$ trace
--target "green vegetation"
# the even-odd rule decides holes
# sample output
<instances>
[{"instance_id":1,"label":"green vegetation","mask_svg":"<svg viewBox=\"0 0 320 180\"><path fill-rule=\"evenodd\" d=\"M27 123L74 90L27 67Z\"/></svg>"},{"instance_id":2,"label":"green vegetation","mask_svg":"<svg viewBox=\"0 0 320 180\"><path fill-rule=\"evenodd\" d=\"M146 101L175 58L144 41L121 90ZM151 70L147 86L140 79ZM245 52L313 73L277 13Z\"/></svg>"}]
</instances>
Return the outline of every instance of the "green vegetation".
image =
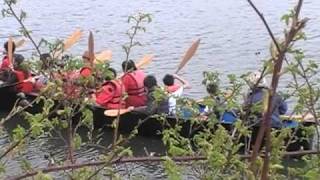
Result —
<instances>
[{"instance_id":1,"label":"green vegetation","mask_svg":"<svg viewBox=\"0 0 320 180\"><path fill-rule=\"evenodd\" d=\"M82 67L82 60L75 57L56 57L55 53L63 49L63 40L52 42L43 40L37 44L32 39L32 34L23 23L26 16L25 11L18 14L13 10L18 1L14 0L4 0L5 7L2 11L3 17L14 17L21 25L21 33L33 42L38 52L28 63L32 71L47 77L49 82L32 104L42 103L43 107L41 111L36 113L25 112L25 108L15 106L9 115L1 121L0 126L17 114L23 114L28 126L18 125L10 134L10 143L5 147L1 147L0 154L0 176L6 179L7 160L15 156L19 156L30 140L43 137L47 138L58 135L65 144L66 148L65 158L60 162L56 162L54 166L44 167L40 169L35 168L25 159L21 161L21 174L17 174L17 178L54 179L52 172L57 172L69 179L104 179L106 175L111 178L120 178L113 165L128 162L155 161L162 162L165 172L169 179L182 179L187 170L200 179L261 179L320 179L319 141L315 143L316 151L311 152L301 151L303 166L285 168L283 158L287 156L286 150L290 143L297 141L295 137L297 132L287 128L270 131L270 101L277 90L278 81L283 75L290 76L292 80L287 84L284 96L295 100L294 109L294 114L302 114L308 112L313 115L317 125L320 106L319 69L315 61L305 57L303 50L295 46L296 42L306 39L303 29L308 19L301 19L299 15L303 0L299 0L298 5L281 18L285 22L284 36L275 38L266 21L266 26L273 41L270 46L270 57L266 59L260 70L262 74L260 79L266 76L272 76L272 84L264 103L258 107L253 105L243 109L243 93L248 86L247 81L249 73L241 75L228 74L228 85L222 89L219 72L204 72L203 85L209 89L209 95L203 99L202 103L210 110L205 116L199 111L198 104L195 100L187 98L179 98L178 103L177 122L175 126L168 125L165 115L155 115L163 124L165 128L162 133L162 140L166 148L166 156L160 157L148 156L137 159L133 154L128 144L138 133L138 127L129 135L118 135L119 116L114 123L115 135L113 146L103 146L99 137L95 135L92 110L90 106L93 102L88 98L91 92L92 87L100 87L104 79L111 75L108 63L97 64L94 68L92 77L77 79L66 84L64 72L68 72ZM152 22L149 14L140 13L128 18L128 24L133 24L127 33L130 41L123 46L126 56L126 60L130 60L130 53L135 46L141 46L140 42L135 39L135 34L146 31L145 24ZM266 136L266 148L258 148L251 149L246 142L252 131L249 121L253 116L254 111L263 112L263 127L259 132ZM94 146L105 152L94 162L77 162L73 152L87 146ZM238 109L238 121L229 129L221 125L218 115L233 109ZM191 124L199 129L191 138L182 136L180 132L185 122L181 120L185 112L189 113L189 119ZM306 138L314 134L319 140L320 134L315 126L301 127ZM48 66L43 66L43 61L39 60L40 49L46 49L53 58L48 60ZM72 97L64 91L66 85L74 85L81 87ZM159 88L155 93L156 100L160 101L167 95ZM85 127L88 131L87 137L81 137L77 130L81 127ZM261 142L257 141L255 147L260 147ZM180 163L187 160L188 166ZM264 20L263 16L255 9L258 14Z\"/></svg>"}]
</instances>

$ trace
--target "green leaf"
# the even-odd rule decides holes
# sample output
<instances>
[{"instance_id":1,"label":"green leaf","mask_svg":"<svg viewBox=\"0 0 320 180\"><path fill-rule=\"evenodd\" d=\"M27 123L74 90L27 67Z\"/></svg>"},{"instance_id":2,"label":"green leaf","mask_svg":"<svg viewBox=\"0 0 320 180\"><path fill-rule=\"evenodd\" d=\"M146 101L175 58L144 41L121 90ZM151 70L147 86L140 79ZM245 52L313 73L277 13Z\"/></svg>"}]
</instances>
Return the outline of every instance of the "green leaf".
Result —
<instances>
[{"instance_id":1,"label":"green leaf","mask_svg":"<svg viewBox=\"0 0 320 180\"><path fill-rule=\"evenodd\" d=\"M74 142L75 149L79 149L81 147L82 141L81 136L77 133L76 133L73 140Z\"/></svg>"}]
</instances>

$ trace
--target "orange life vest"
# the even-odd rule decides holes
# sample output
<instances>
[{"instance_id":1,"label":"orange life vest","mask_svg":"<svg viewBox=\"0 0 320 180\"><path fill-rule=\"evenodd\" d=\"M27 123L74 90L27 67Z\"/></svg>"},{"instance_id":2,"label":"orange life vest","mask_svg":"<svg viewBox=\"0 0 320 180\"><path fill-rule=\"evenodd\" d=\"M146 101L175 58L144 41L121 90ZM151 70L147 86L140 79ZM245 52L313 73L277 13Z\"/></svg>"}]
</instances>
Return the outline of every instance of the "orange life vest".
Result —
<instances>
[{"instance_id":1,"label":"orange life vest","mask_svg":"<svg viewBox=\"0 0 320 180\"><path fill-rule=\"evenodd\" d=\"M96 94L96 103L100 105L107 109L112 109L125 108L125 102L123 101L121 96L125 93L125 88L120 80L111 80L113 81L108 81L103 84L102 89L98 92Z\"/></svg>"},{"instance_id":2,"label":"orange life vest","mask_svg":"<svg viewBox=\"0 0 320 180\"><path fill-rule=\"evenodd\" d=\"M12 67L11 66L11 62L10 64L9 59L7 55L5 56L4 56L1 64L0 69L4 69Z\"/></svg>"},{"instance_id":3,"label":"orange life vest","mask_svg":"<svg viewBox=\"0 0 320 180\"><path fill-rule=\"evenodd\" d=\"M126 99L127 107L129 106L133 106L135 107L140 106L144 106L146 103L147 98L144 86L144 80L145 76L144 72L140 70L137 70L129 73L127 73L122 77L122 81L125 87L126 91L128 95L128 98Z\"/></svg>"},{"instance_id":4,"label":"orange life vest","mask_svg":"<svg viewBox=\"0 0 320 180\"><path fill-rule=\"evenodd\" d=\"M177 84L175 84L171 86L166 86L165 88L167 92L172 93L173 93L178 90L181 86Z\"/></svg>"},{"instance_id":5,"label":"orange life vest","mask_svg":"<svg viewBox=\"0 0 320 180\"><path fill-rule=\"evenodd\" d=\"M144 83L143 84L145 76L144 72L140 70L136 70L136 71L126 74L127 77L128 75L131 79L133 83L134 81L133 85L131 85L127 86L127 89L126 89L129 96L140 96L145 94Z\"/></svg>"},{"instance_id":6,"label":"orange life vest","mask_svg":"<svg viewBox=\"0 0 320 180\"><path fill-rule=\"evenodd\" d=\"M18 80L18 82L19 84L15 86L15 87L18 92L29 93L33 91L33 83L31 82L24 82L24 80L28 79L30 76L30 74L26 75L25 74L23 71L15 70L14 71L14 72Z\"/></svg>"}]
</instances>

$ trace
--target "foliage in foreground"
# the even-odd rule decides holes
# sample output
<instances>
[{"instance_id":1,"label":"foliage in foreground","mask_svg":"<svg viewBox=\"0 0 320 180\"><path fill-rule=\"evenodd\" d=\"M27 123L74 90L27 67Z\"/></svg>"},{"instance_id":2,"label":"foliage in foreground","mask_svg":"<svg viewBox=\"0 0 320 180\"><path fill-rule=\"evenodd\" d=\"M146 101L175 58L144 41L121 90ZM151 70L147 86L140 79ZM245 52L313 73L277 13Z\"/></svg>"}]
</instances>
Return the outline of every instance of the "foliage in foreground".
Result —
<instances>
[{"instance_id":1,"label":"foliage in foreground","mask_svg":"<svg viewBox=\"0 0 320 180\"><path fill-rule=\"evenodd\" d=\"M71 71L81 67L81 60L71 57L66 57L62 62L60 58L53 58L48 66L44 67L35 55L33 62L28 65L35 71L49 77L48 86L41 92L39 97L33 103L43 103L42 111L35 113L24 112L20 107L14 107L13 112L23 112L28 123L27 126L18 125L10 134L10 142L7 147L2 148L0 158L1 162L0 169L1 175L5 176L7 160L20 156L32 140L45 137L59 137L65 145L65 157L61 159L52 166L42 169L42 172L33 174L36 179L53 179L50 173L45 173L49 168L62 166L61 169L52 170L52 172L59 172L63 176L72 179L102 179L106 176L116 178L120 178L115 165L121 162L122 158L132 156L131 148L126 146L138 131L134 131L131 135L123 135L116 139L112 147L104 145L99 137L95 135L93 124L93 115L90 106L92 102L87 98L91 91L91 87L96 87L101 85L103 79L111 73L107 70L110 64L101 64L96 66L94 72L94 78L85 78L72 81L72 85L81 87L71 99L64 91L65 84L63 72ZM158 158L146 157L145 161L163 161L163 167L169 179L182 179L187 173L202 179L255 179L261 176L264 158L262 152L255 162L251 162L247 157L239 154L250 154L250 148L247 143L252 132L249 119L252 118L251 110L262 112L264 107L254 105L248 109L242 109L242 93L246 90L247 74L238 76L234 75L227 75L228 85L223 87L220 83L220 76L218 72L204 72L204 79L203 84L207 87L215 87L216 91L205 98L202 103L210 110L206 117L199 111L198 102L187 98L181 98L178 102L178 119L187 112L190 121L199 131L190 133L190 137L181 136L180 132L184 125L183 120L173 127L167 128L162 132L162 140L166 147L166 156ZM284 94L287 99L292 98L295 102L294 113L310 112L317 119L319 112L319 103L320 91L317 85L320 81L317 77L319 70L315 61L306 59L302 49L294 47L294 42L305 38L303 31L299 30L289 43L284 40L277 40L278 48L274 41L270 46L270 57L265 60L261 69L263 76L271 76L275 66L277 58L282 54L286 55L285 61L286 65L282 70L281 77L286 76L290 79ZM301 167L286 167L283 162L283 157L287 146L296 141L295 136L296 131L289 129L281 129L271 133L271 156L268 173L274 179L285 179L289 177L311 179L318 179L320 172L320 160L318 155L306 155L302 160L305 166ZM134 39L136 33L146 29L142 24L151 22L150 16L146 14L140 14L129 18L129 23L135 23L128 32L129 42L123 46L128 59L133 47L142 44ZM104 153L91 164L78 163L73 152L92 145ZM238 120L234 126L230 128L223 127L219 122L221 114L232 109L237 110ZM14 10L14 5L18 2L11 0L4 0L8 8L3 10L3 14L7 16L16 16L21 25L25 16L24 12L17 16ZM287 26L284 39L287 38L294 22L298 19L296 8L282 17ZM53 43L43 40L41 44L53 55L61 48L61 40ZM21 173L38 172L28 160L24 159L21 162ZM190 160L188 166L176 162L178 157L196 157L197 161ZM318 129L313 127L301 127L308 138L314 131L319 139ZM77 132L80 127L86 127L88 133L86 138ZM165 116L160 116L158 120L168 127ZM31 38L28 30L22 25L23 34ZM160 99L165 93L157 92L156 97ZM2 120L1 125L11 119L6 118ZM57 74L62 78L53 78L53 74ZM80 119L75 124L74 117ZM319 150L319 142L317 141L316 146Z\"/></svg>"}]
</instances>

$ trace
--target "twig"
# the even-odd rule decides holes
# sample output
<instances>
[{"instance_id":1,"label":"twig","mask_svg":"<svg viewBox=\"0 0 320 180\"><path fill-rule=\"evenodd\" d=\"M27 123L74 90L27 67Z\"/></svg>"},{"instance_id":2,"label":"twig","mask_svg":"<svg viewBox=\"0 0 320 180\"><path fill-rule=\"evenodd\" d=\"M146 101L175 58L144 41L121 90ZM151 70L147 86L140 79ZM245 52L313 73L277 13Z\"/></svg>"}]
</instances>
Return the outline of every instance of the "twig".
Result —
<instances>
[{"instance_id":1,"label":"twig","mask_svg":"<svg viewBox=\"0 0 320 180\"><path fill-rule=\"evenodd\" d=\"M299 0L298 4L295 10L295 17L293 18L292 25L288 34L285 34L285 42L283 47L281 48L277 42L269 26L261 12L258 10L251 0L247 0L248 2L263 22L278 51L279 53L274 62L274 67L271 88L268 93L268 105L266 110L263 115L263 125L260 127L256 142L254 147L252 156L251 161L251 168L254 169L254 164L258 154L264 134L266 133L267 143L266 148L267 146L267 151L264 162L261 179L266 179L268 178L267 174L269 169L269 159L271 148L270 136L272 107L273 98L276 93L282 67L283 61L285 58L285 54L290 44L292 43L295 36L305 24L306 21L299 22L298 19L303 0Z\"/></svg>"},{"instance_id":2,"label":"twig","mask_svg":"<svg viewBox=\"0 0 320 180\"><path fill-rule=\"evenodd\" d=\"M61 171L63 171L71 169L77 169L85 167L99 166L107 164L116 164L131 163L152 162L160 162L165 160L166 159L162 157L158 157L153 156L149 157L137 157L117 158L108 162L104 161L88 162L76 164L62 166L58 166L40 169L17 176L9 178L7 179L18 180L37 175L39 172L46 173ZM183 156L179 157L173 157L172 160L176 162L197 161L205 160L208 159L204 156ZM308 151L300 151L288 152L284 153L283 157L287 157L317 154L320 154L320 151L310 150ZM247 155L240 155L241 160L242 159L248 159L251 157L251 153Z\"/></svg>"},{"instance_id":3,"label":"twig","mask_svg":"<svg viewBox=\"0 0 320 180\"><path fill-rule=\"evenodd\" d=\"M14 17L18 22L22 28L24 32L24 33L28 38L34 46L36 50L40 57L41 53L39 48L31 36L26 27L23 23L21 19L18 16L14 10L11 3L9 2L11 1L4 1L5 3L9 8L9 9Z\"/></svg>"}]
</instances>

